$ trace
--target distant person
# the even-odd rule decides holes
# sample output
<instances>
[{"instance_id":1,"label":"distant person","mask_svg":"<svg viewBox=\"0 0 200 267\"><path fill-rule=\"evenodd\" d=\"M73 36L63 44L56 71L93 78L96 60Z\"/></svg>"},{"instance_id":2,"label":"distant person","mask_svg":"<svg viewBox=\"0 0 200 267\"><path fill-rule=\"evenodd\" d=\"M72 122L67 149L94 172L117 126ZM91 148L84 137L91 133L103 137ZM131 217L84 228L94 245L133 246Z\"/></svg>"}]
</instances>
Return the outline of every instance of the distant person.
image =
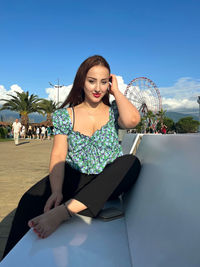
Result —
<instances>
[{"instance_id":1,"label":"distant person","mask_svg":"<svg viewBox=\"0 0 200 267\"><path fill-rule=\"evenodd\" d=\"M36 127L33 127L32 130L32 138L35 139L36 135Z\"/></svg>"},{"instance_id":2,"label":"distant person","mask_svg":"<svg viewBox=\"0 0 200 267\"><path fill-rule=\"evenodd\" d=\"M21 138L25 139L23 138L25 138L25 127L26 126L22 125L20 134Z\"/></svg>"},{"instance_id":3,"label":"distant person","mask_svg":"<svg viewBox=\"0 0 200 267\"><path fill-rule=\"evenodd\" d=\"M46 128L43 124L41 130L41 140L45 140L46 136Z\"/></svg>"},{"instance_id":4,"label":"distant person","mask_svg":"<svg viewBox=\"0 0 200 267\"><path fill-rule=\"evenodd\" d=\"M14 140L16 146L17 145L19 144L19 137L22 125L21 124L17 118L14 123L12 125L12 132L14 136Z\"/></svg>"},{"instance_id":5,"label":"distant person","mask_svg":"<svg viewBox=\"0 0 200 267\"><path fill-rule=\"evenodd\" d=\"M31 139L32 135L32 127L33 126L29 125L27 134L29 139Z\"/></svg>"},{"instance_id":6,"label":"distant person","mask_svg":"<svg viewBox=\"0 0 200 267\"><path fill-rule=\"evenodd\" d=\"M47 128L47 136L48 140L51 140L51 136L52 132L51 131L51 127L49 125Z\"/></svg>"},{"instance_id":7,"label":"distant person","mask_svg":"<svg viewBox=\"0 0 200 267\"><path fill-rule=\"evenodd\" d=\"M7 134L7 138L11 138L12 137L12 133L11 132L12 130L9 124L6 128L7 128L8 133Z\"/></svg>"},{"instance_id":8,"label":"distant person","mask_svg":"<svg viewBox=\"0 0 200 267\"><path fill-rule=\"evenodd\" d=\"M40 128L38 127L37 126L36 131L37 139L40 139Z\"/></svg>"},{"instance_id":9,"label":"distant person","mask_svg":"<svg viewBox=\"0 0 200 267\"><path fill-rule=\"evenodd\" d=\"M162 134L166 134L167 130L167 126L163 124L162 123L161 132Z\"/></svg>"}]
</instances>

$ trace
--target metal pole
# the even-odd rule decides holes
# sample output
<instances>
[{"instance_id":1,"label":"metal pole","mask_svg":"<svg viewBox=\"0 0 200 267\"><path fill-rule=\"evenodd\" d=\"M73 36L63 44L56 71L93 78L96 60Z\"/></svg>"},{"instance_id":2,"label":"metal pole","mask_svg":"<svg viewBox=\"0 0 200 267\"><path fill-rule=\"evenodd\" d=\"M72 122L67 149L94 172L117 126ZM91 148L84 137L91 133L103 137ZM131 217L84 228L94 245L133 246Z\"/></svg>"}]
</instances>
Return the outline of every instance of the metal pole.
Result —
<instances>
[{"instance_id":1,"label":"metal pole","mask_svg":"<svg viewBox=\"0 0 200 267\"><path fill-rule=\"evenodd\" d=\"M198 96L197 102L199 105L199 122L200 124L200 96ZM200 126L199 124L198 130L199 134L200 132Z\"/></svg>"},{"instance_id":2,"label":"metal pole","mask_svg":"<svg viewBox=\"0 0 200 267\"><path fill-rule=\"evenodd\" d=\"M57 98L57 103L59 103L59 87L60 89L59 81L59 77L58 80L58 85Z\"/></svg>"},{"instance_id":3,"label":"metal pole","mask_svg":"<svg viewBox=\"0 0 200 267\"><path fill-rule=\"evenodd\" d=\"M58 79L58 84L57 85L53 85L51 82L48 83L51 85L54 89L57 90L57 99L55 100L55 102L59 103L59 89L62 88L64 85L61 85L59 84L59 79ZM56 101L57 100L57 101Z\"/></svg>"}]
</instances>

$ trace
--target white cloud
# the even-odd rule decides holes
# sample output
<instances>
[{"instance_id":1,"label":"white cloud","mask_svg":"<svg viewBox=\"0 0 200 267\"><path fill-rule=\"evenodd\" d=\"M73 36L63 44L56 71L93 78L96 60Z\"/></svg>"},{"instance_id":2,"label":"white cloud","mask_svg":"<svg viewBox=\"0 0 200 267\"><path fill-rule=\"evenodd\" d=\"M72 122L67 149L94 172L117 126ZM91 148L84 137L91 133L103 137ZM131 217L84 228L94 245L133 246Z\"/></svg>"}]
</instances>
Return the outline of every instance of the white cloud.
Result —
<instances>
[{"instance_id":1,"label":"white cloud","mask_svg":"<svg viewBox=\"0 0 200 267\"><path fill-rule=\"evenodd\" d=\"M67 97L72 87L72 85L67 85L69 86L62 86L59 90L59 100L60 102L64 102L64 101ZM55 89L51 87L52 88L46 88L46 90L45 90L48 95L48 99L53 101L58 102L58 89Z\"/></svg>"},{"instance_id":2,"label":"white cloud","mask_svg":"<svg viewBox=\"0 0 200 267\"><path fill-rule=\"evenodd\" d=\"M188 99L183 99L169 98L165 98L163 97L162 101L163 105L163 109L178 111L183 111L189 109L197 109L198 107L197 100L193 101Z\"/></svg>"},{"instance_id":3,"label":"white cloud","mask_svg":"<svg viewBox=\"0 0 200 267\"><path fill-rule=\"evenodd\" d=\"M162 97L163 107L165 109L169 110L182 111L186 111L189 109L198 109L197 97L200 95L200 80L198 79L193 79L190 77L183 77L178 80L175 84L169 87L163 87L159 88Z\"/></svg>"},{"instance_id":4,"label":"white cloud","mask_svg":"<svg viewBox=\"0 0 200 267\"><path fill-rule=\"evenodd\" d=\"M160 87L159 89L163 97L167 97L171 98L172 97L178 99L189 99L194 96L198 96L196 95L200 94L200 80L198 79L194 79L190 77L183 77L179 79L178 80L175 84L170 87Z\"/></svg>"},{"instance_id":5,"label":"white cloud","mask_svg":"<svg viewBox=\"0 0 200 267\"><path fill-rule=\"evenodd\" d=\"M0 85L0 103L1 105L5 103L4 101L1 101L1 99L7 99L7 100L11 98L11 97L7 95L9 94L14 96L15 95L16 95L15 91L20 92L20 93L23 92L22 88L16 84L13 84L8 91L3 85Z\"/></svg>"}]
</instances>

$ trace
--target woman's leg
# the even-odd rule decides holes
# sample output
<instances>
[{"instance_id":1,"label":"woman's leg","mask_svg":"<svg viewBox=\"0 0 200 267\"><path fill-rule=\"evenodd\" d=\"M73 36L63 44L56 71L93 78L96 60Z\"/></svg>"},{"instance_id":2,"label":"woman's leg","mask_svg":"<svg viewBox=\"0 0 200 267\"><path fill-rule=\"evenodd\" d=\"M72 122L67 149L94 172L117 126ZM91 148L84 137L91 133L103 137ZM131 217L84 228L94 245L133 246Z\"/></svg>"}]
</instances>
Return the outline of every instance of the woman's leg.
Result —
<instances>
[{"instance_id":1,"label":"woman's leg","mask_svg":"<svg viewBox=\"0 0 200 267\"><path fill-rule=\"evenodd\" d=\"M13 220L12 225L9 236L7 242L3 257L5 257L7 254L15 245L26 233L29 230L28 221L35 216L39 215L39 214L43 213L44 206L51 193L51 190L49 180L49 176L47 176L40 181L28 190L22 197L19 203Z\"/></svg>"},{"instance_id":2,"label":"woman's leg","mask_svg":"<svg viewBox=\"0 0 200 267\"><path fill-rule=\"evenodd\" d=\"M112 163L107 165L103 171L98 175L89 183L78 192L73 198L77 200L84 204L88 208L78 213L80 214L92 217L96 217L103 207L105 203L108 199L112 199L116 198L121 194L129 190L136 181L140 171L141 165L137 157L130 155L125 155L118 158Z\"/></svg>"},{"instance_id":3,"label":"woman's leg","mask_svg":"<svg viewBox=\"0 0 200 267\"><path fill-rule=\"evenodd\" d=\"M15 245L26 233L30 228L28 225L29 220L35 217L44 213L44 207L48 198L50 197L51 193L51 189L50 185L49 176L47 176L41 180L29 189L22 197L19 203L13 220L12 225L9 236L7 242L3 257L5 257L7 254ZM74 170L67 164L65 164L65 177L63 185L63 201L66 201L73 197L73 192L78 188L80 177L80 173Z\"/></svg>"},{"instance_id":4,"label":"woman's leg","mask_svg":"<svg viewBox=\"0 0 200 267\"><path fill-rule=\"evenodd\" d=\"M127 159L133 162L132 166L124 177L124 178L114 191L109 198L109 200L117 199L121 194L125 193L131 189L131 188L135 183L139 175L141 168L141 164L139 160L136 156L132 155L124 155L126 156L122 157L120 165L121 164L129 164L127 161ZM123 163L124 159L126 161Z\"/></svg>"},{"instance_id":5,"label":"woman's leg","mask_svg":"<svg viewBox=\"0 0 200 267\"><path fill-rule=\"evenodd\" d=\"M71 213L77 213L82 210L88 208L84 204L74 199L73 200L74 193L78 191L89 182L91 181L92 175L85 175L80 173L80 172L73 169L66 163L65 173L65 177L63 185L63 202L67 202L68 208L61 204L44 213L42 212L39 216L33 217L29 220L28 224L40 238L45 238L47 237L56 230L61 223L71 217Z\"/></svg>"}]
</instances>

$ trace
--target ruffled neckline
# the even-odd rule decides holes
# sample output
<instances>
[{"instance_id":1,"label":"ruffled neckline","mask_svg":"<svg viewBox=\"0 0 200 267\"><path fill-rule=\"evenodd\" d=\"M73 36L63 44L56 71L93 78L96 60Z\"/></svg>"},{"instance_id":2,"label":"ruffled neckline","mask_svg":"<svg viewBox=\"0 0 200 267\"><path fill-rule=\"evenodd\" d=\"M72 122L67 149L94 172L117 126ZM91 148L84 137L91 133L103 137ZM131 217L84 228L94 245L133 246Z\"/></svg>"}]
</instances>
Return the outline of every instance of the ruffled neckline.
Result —
<instances>
[{"instance_id":1,"label":"ruffled neckline","mask_svg":"<svg viewBox=\"0 0 200 267\"><path fill-rule=\"evenodd\" d=\"M78 131L74 131L72 128L72 124L71 119L69 113L67 109L65 109L68 115L70 124L71 132L73 132L73 133L78 135L82 137L88 138L89 139L93 138L96 134L97 133L101 131L102 131L102 129L108 125L110 123L111 119L111 107L109 107L109 119L107 123L103 125L100 129L98 129L94 132L92 136L89 136L82 133Z\"/></svg>"}]
</instances>

